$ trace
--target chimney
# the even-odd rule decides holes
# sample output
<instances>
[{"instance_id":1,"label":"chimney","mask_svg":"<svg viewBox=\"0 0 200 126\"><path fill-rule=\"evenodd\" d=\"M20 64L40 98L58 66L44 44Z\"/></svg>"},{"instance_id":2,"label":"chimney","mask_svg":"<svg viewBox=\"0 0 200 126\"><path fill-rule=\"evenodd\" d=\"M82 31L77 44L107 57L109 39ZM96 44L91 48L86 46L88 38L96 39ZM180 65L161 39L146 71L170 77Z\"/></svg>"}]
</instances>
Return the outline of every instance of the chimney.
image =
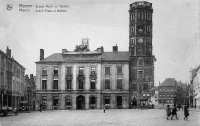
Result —
<instances>
[{"instance_id":1,"label":"chimney","mask_svg":"<svg viewBox=\"0 0 200 126\"><path fill-rule=\"evenodd\" d=\"M113 52L118 52L118 46L116 45L117 46L113 46Z\"/></svg>"},{"instance_id":2,"label":"chimney","mask_svg":"<svg viewBox=\"0 0 200 126\"><path fill-rule=\"evenodd\" d=\"M43 60L44 58L44 50L42 49L40 49L40 60Z\"/></svg>"},{"instance_id":3,"label":"chimney","mask_svg":"<svg viewBox=\"0 0 200 126\"><path fill-rule=\"evenodd\" d=\"M8 57L11 57L11 51L7 45L6 53Z\"/></svg>"},{"instance_id":4,"label":"chimney","mask_svg":"<svg viewBox=\"0 0 200 126\"><path fill-rule=\"evenodd\" d=\"M68 52L67 51L67 49L62 49L62 53Z\"/></svg>"},{"instance_id":5,"label":"chimney","mask_svg":"<svg viewBox=\"0 0 200 126\"><path fill-rule=\"evenodd\" d=\"M105 52L104 51L104 50L103 46L100 47L101 53Z\"/></svg>"}]
</instances>

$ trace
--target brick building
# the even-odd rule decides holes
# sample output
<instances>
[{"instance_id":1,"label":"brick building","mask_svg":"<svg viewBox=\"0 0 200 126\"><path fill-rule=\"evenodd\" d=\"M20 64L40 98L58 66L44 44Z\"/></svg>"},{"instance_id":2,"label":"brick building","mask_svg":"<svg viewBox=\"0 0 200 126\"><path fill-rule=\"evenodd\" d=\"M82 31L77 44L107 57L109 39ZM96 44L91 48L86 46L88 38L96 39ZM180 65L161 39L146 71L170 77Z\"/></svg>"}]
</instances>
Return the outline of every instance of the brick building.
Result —
<instances>
[{"instance_id":1,"label":"brick building","mask_svg":"<svg viewBox=\"0 0 200 126\"><path fill-rule=\"evenodd\" d=\"M130 3L129 16L129 43L130 61L130 100L131 108L134 108L142 106L147 106L151 97L150 94L151 94L150 89L155 86L154 85L154 65L155 57L152 53L152 18L153 14L152 3L146 2L147 1L143 1L139 2L135 2L131 4Z\"/></svg>"},{"instance_id":2,"label":"brick building","mask_svg":"<svg viewBox=\"0 0 200 126\"><path fill-rule=\"evenodd\" d=\"M160 107L168 105L168 104L172 106L173 105L180 105L187 104L188 101L186 100L187 98L187 85L181 82L177 82L174 78L168 78L158 86L159 96L158 94L159 105Z\"/></svg>"},{"instance_id":3,"label":"brick building","mask_svg":"<svg viewBox=\"0 0 200 126\"><path fill-rule=\"evenodd\" d=\"M13 58L11 56L11 51L7 46L6 53L0 50L0 57L1 55L0 62L0 86L1 90L0 95L0 105L1 109L4 107L13 107L18 108L21 100L24 100L24 92L23 92L25 84L24 79L25 68L20 64Z\"/></svg>"}]
</instances>

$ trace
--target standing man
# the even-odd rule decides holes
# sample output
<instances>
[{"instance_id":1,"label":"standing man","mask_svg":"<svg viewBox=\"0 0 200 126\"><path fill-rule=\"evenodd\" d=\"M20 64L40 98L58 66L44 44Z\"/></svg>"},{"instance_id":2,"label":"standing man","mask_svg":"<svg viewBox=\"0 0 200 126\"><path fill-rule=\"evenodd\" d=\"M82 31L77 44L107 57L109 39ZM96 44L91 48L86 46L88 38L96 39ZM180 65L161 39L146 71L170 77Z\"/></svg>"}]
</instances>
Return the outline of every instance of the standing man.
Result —
<instances>
[{"instance_id":1,"label":"standing man","mask_svg":"<svg viewBox=\"0 0 200 126\"><path fill-rule=\"evenodd\" d=\"M42 110L42 104L40 104L40 113Z\"/></svg>"}]
</instances>

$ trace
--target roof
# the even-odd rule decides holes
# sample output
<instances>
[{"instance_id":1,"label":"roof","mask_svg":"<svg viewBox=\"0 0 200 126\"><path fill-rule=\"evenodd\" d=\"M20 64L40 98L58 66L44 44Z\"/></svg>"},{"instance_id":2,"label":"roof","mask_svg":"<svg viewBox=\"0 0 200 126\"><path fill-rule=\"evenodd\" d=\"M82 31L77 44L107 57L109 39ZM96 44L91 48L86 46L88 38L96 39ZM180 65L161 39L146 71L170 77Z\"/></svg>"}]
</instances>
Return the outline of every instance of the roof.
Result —
<instances>
[{"instance_id":1,"label":"roof","mask_svg":"<svg viewBox=\"0 0 200 126\"><path fill-rule=\"evenodd\" d=\"M168 79L164 79L166 80L160 84L159 87L162 86L175 86L176 82L177 81L173 78L166 78Z\"/></svg>"},{"instance_id":2,"label":"roof","mask_svg":"<svg viewBox=\"0 0 200 126\"><path fill-rule=\"evenodd\" d=\"M55 53L47 57L42 60L38 61L39 62L60 62L64 61L63 56L62 57L61 53Z\"/></svg>"},{"instance_id":3,"label":"roof","mask_svg":"<svg viewBox=\"0 0 200 126\"><path fill-rule=\"evenodd\" d=\"M102 60L105 61L129 61L129 59L130 53L127 51L123 51L125 52L104 52L102 56Z\"/></svg>"},{"instance_id":4,"label":"roof","mask_svg":"<svg viewBox=\"0 0 200 126\"><path fill-rule=\"evenodd\" d=\"M129 61L129 57L130 53L128 51L125 51L121 52L107 52L96 54L83 54L85 53L81 54L82 53L78 54L69 54L55 53L45 58L44 59L37 62L35 63L40 63L57 62L91 62L108 61Z\"/></svg>"}]
</instances>

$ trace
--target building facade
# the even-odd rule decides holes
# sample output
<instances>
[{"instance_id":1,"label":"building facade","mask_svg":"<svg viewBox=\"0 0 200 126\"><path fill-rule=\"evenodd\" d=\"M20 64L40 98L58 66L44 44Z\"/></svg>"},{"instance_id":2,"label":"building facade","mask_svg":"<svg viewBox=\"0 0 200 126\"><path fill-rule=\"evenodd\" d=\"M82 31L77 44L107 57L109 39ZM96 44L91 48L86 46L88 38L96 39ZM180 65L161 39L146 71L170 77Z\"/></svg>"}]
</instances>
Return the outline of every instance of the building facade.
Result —
<instances>
[{"instance_id":1,"label":"building facade","mask_svg":"<svg viewBox=\"0 0 200 126\"><path fill-rule=\"evenodd\" d=\"M37 71L36 72L36 91L37 105L37 109L39 109L39 105L42 104L44 109L98 109L103 108L105 104L110 108L129 108L128 103L129 75L128 71L129 65L128 58L129 60L129 54L127 51L126 53L115 51L117 52L104 52L102 47L94 51L89 51L87 47L81 51L78 46L74 51L68 51L64 48L61 53L54 54L44 59L44 52L45 51L41 50L41 57L40 61L36 62ZM121 56L127 56L125 58ZM79 46L84 46L83 44Z\"/></svg>"},{"instance_id":2,"label":"building facade","mask_svg":"<svg viewBox=\"0 0 200 126\"><path fill-rule=\"evenodd\" d=\"M177 105L183 105L188 104L187 98L187 94L189 94L185 91L187 91L187 84L181 83L183 82L178 82L173 78L168 78L158 86L158 97L159 107L166 107L168 105L172 105L170 106Z\"/></svg>"},{"instance_id":3,"label":"building facade","mask_svg":"<svg viewBox=\"0 0 200 126\"><path fill-rule=\"evenodd\" d=\"M196 108L200 109L200 64L199 66L195 68L192 70L191 71L191 78L190 76L191 81L190 84L192 88L191 87L192 93L191 91L190 96L193 98L190 100L193 107Z\"/></svg>"},{"instance_id":4,"label":"building facade","mask_svg":"<svg viewBox=\"0 0 200 126\"><path fill-rule=\"evenodd\" d=\"M0 62L0 67L1 65L0 72L0 86L1 90L0 97L0 105L1 109L4 107L8 107L13 108L11 107L17 108L19 107L19 103L24 97L24 91L23 93L24 85L24 78L25 68L20 64L13 58L11 56L11 51L7 46L6 53L0 50L0 57L1 55Z\"/></svg>"},{"instance_id":5,"label":"building facade","mask_svg":"<svg viewBox=\"0 0 200 126\"><path fill-rule=\"evenodd\" d=\"M151 96L150 95L150 91L149 91L153 86L154 88L154 64L155 58L153 54L152 53L152 18L153 14L152 3L146 2L147 1L143 1L141 2L135 2L131 4L130 3L129 16L129 41L130 63L130 94L130 102L131 108L134 108L142 106L147 106L149 102Z\"/></svg>"}]
</instances>

